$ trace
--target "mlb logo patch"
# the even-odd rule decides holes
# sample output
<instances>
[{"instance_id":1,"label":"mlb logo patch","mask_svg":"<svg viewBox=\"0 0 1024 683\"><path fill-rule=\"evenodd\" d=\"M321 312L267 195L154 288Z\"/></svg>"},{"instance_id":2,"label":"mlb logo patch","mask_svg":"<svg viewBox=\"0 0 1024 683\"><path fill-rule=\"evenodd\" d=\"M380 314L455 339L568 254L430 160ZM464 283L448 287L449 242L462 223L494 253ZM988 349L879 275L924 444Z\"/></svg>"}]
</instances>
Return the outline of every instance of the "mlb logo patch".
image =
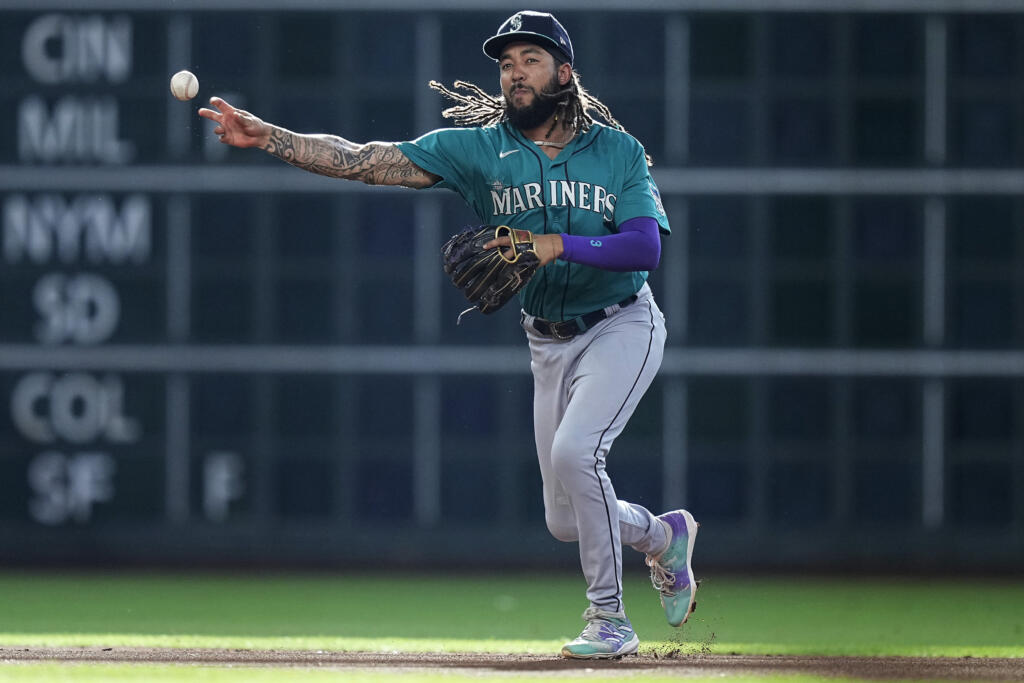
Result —
<instances>
[{"instance_id":1,"label":"mlb logo patch","mask_svg":"<svg viewBox=\"0 0 1024 683\"><path fill-rule=\"evenodd\" d=\"M654 180L649 180L649 184L650 192L654 200L657 210L660 215L665 215L665 211L659 191L653 181Z\"/></svg>"}]
</instances>

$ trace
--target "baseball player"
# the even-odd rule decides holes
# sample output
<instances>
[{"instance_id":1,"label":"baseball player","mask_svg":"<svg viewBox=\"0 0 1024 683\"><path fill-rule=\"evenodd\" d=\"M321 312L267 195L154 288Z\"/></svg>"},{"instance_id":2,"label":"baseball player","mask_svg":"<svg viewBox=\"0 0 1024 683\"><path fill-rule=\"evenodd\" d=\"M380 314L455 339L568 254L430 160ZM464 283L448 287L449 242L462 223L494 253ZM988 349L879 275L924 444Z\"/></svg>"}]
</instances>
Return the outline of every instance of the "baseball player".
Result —
<instances>
[{"instance_id":1,"label":"baseball player","mask_svg":"<svg viewBox=\"0 0 1024 683\"><path fill-rule=\"evenodd\" d=\"M579 637L565 644L560 653L568 658L615 658L638 652L639 641L623 608L621 544L644 553L669 623L680 626L693 610L696 587L690 562L698 524L688 511L676 510L657 517L643 507L618 498L605 468L606 457L660 367L666 335L664 319L645 280L660 259L660 233L669 234L669 224L642 145L622 128L607 108L580 85L569 35L552 14L521 10L507 19L483 45L484 54L497 62L502 95L492 96L472 85L456 81L458 92L430 83L457 103L443 114L462 126L435 130L409 142L358 144L332 135L301 135L270 124L215 97L199 114L218 123L214 130L224 144L259 148L289 163L315 173L373 184L449 189L458 192L484 223L533 231L540 268L520 293L522 326L529 344L535 385L534 420L547 527L556 539L578 543L589 603L582 617L587 623ZM506 236L484 245L496 249L510 245ZM607 125L593 119L594 111Z\"/></svg>"}]
</instances>

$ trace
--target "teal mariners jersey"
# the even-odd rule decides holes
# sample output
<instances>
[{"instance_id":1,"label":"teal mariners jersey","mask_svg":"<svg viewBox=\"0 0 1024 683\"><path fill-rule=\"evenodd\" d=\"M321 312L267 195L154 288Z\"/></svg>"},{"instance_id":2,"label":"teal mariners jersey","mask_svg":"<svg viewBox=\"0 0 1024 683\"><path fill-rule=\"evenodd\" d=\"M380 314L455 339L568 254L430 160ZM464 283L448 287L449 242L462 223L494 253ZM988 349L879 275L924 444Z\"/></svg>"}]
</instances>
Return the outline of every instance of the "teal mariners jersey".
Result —
<instances>
[{"instance_id":1,"label":"teal mariners jersey","mask_svg":"<svg viewBox=\"0 0 1024 683\"><path fill-rule=\"evenodd\" d=\"M655 218L664 234L671 230L656 185L648 172L643 146L629 134L596 122L586 133L576 136L553 160L512 126L504 122L495 126L437 129L413 141L398 143L401 152L419 167L443 179L432 187L451 189L460 194L484 224L505 225L538 233L563 233L593 237L592 244L617 231L617 225L635 217ZM558 260L539 270L519 295L523 309L531 315L554 321L565 320L617 303L635 293L647 279L647 271L615 272Z\"/></svg>"}]
</instances>

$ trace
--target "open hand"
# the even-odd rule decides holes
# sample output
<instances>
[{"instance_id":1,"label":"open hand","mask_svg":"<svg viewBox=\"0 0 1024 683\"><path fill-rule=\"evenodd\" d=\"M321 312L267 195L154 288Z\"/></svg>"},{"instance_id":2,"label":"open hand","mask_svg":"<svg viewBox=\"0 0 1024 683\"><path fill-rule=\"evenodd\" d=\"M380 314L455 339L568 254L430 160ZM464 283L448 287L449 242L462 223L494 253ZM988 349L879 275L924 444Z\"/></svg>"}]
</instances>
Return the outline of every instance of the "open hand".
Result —
<instances>
[{"instance_id":1,"label":"open hand","mask_svg":"<svg viewBox=\"0 0 1024 683\"><path fill-rule=\"evenodd\" d=\"M241 148L265 146L269 140L271 126L249 112L235 108L219 97L211 97L210 104L214 109L202 108L197 111L200 116L211 120L218 124L213 131L219 138L222 143Z\"/></svg>"}]
</instances>

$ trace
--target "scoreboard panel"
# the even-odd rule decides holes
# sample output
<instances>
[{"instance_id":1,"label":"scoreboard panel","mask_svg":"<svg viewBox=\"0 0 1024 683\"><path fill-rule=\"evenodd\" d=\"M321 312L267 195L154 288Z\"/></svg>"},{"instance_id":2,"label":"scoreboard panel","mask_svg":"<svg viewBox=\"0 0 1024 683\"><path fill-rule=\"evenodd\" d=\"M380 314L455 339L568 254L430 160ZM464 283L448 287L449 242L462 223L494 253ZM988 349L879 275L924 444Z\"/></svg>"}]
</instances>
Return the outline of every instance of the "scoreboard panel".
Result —
<instances>
[{"instance_id":1,"label":"scoreboard panel","mask_svg":"<svg viewBox=\"0 0 1024 683\"><path fill-rule=\"evenodd\" d=\"M448 233L475 221L457 196L342 183L302 172L261 153L222 146L195 110L213 93L293 130L338 132L355 140L404 140L441 125L444 102L425 83L461 79L493 87L495 72L478 45L500 18L484 4L387 2L385 9L247 0L220 11L208 3L50 2L0 1L0 561L338 560L379 557L382 532L393 561L475 559L474 537L498 527L509 540L506 559L575 555L545 532L532 435L530 366L515 308L454 322L465 302L439 273L437 249ZM720 536L708 557L719 564L757 562L750 549L792 547L790 556L762 550L771 562L855 562L870 556L929 564L959 542L970 561L1020 562L1024 532L1023 410L1024 246L1018 227L1024 214L1024 95L1019 87L1024 16L1014 3L922 0L897 12L849 0L809 14L740 1L722 10L684 1L607 12L571 2L559 14L572 29L586 84L647 147L674 227L651 281L671 329L663 369L608 464L625 497L655 509L693 505ZM185 104L172 98L168 78L183 67L198 74L200 96ZM624 52L607 49L625 34L649 36Z\"/></svg>"},{"instance_id":2,"label":"scoreboard panel","mask_svg":"<svg viewBox=\"0 0 1024 683\"><path fill-rule=\"evenodd\" d=\"M415 330L413 273L418 251L393 244L412 244L419 206L452 206L376 188L376 196L300 172L264 155L222 147L195 111L213 92L301 129L328 129L342 114L397 138L412 138L411 81L400 68L381 89L379 74L357 75L351 50L338 48L340 37L357 47L368 43L335 13L4 11L0 29L0 165L13 181L0 190L0 394L0 525L7 539L28 538L47 529L59 539L84 528L178 531L211 524L253 529L294 520L348 526L354 518L403 525L440 519L440 484L413 445L412 395L441 389L395 373L386 355L348 375L319 367L335 353L326 350L294 375L265 363L286 347L345 344L350 355L375 344L436 343L437 332ZM185 104L171 98L168 77L181 67L197 72L201 96ZM237 362L187 362L225 345L256 350L254 355L223 353ZM32 545L13 540L0 555L32 560ZM343 99L334 92L342 72L360 86ZM411 15L383 23L393 32L413 22ZM90 359L80 367L67 359L83 353ZM68 556L89 558L72 542ZM35 185L17 178L34 173ZM378 230L353 230L368 223Z\"/></svg>"},{"instance_id":3,"label":"scoreboard panel","mask_svg":"<svg viewBox=\"0 0 1024 683\"><path fill-rule=\"evenodd\" d=\"M69 347L101 348L110 344L154 344L167 343L166 200L157 193L86 191L65 192L2 192L0 344L33 344L56 352ZM3 114L0 158L4 164L49 169L58 177L66 168L117 168L129 175L134 164L168 161L166 133L167 107L155 87L163 78L167 49L166 21L153 14L42 12L3 14L1 63L4 81L0 103ZM55 370L39 367L0 375L5 407L0 424L0 455L4 522L49 526L81 526L118 518L157 521L164 518L165 433L162 378L152 374Z\"/></svg>"}]
</instances>

